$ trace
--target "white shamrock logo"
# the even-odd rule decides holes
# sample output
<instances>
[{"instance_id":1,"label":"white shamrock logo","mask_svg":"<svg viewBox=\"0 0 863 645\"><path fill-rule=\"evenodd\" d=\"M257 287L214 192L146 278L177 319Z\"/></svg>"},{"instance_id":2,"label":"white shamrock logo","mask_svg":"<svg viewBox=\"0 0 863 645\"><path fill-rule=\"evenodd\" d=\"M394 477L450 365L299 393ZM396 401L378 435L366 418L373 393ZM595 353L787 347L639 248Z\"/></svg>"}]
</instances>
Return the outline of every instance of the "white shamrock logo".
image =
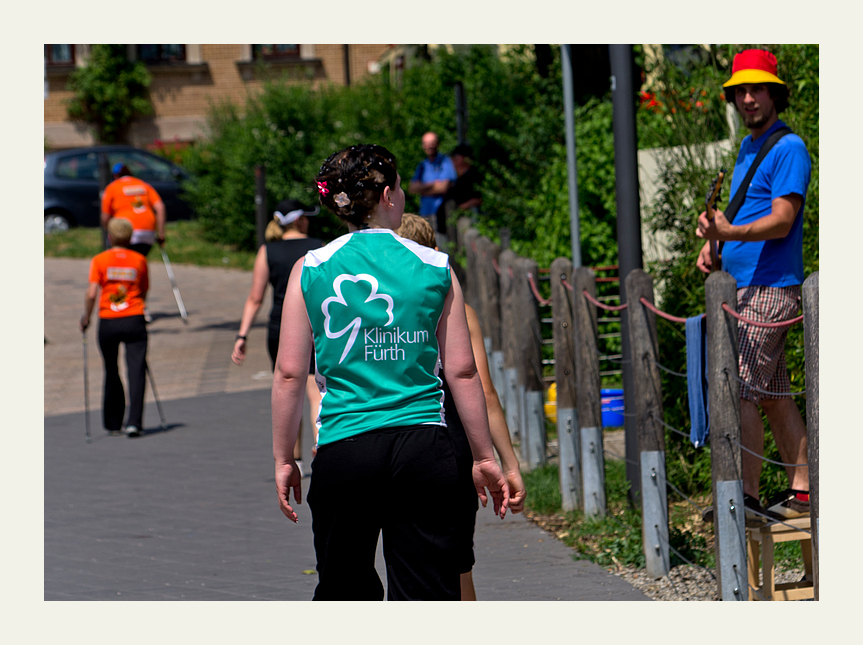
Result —
<instances>
[{"instance_id":1,"label":"white shamrock logo","mask_svg":"<svg viewBox=\"0 0 863 645\"><path fill-rule=\"evenodd\" d=\"M352 275L348 274L341 274L333 281L333 289L337 295L325 299L322 304L322 311L325 317L324 325L325 333L329 339L338 339L350 330L351 332L339 362L341 364L353 345L362 325L362 319L360 315L354 318L338 331L331 331L330 326L331 317L328 306L332 303L337 303L347 307L348 304L341 291L341 285L346 280L354 283L365 281L371 285L370 294L363 303L367 303L373 300L382 300L386 302L388 319L384 326L389 326L394 322L393 311L393 301L390 296L377 293L378 287L378 281L374 276L367 274Z\"/></svg>"}]
</instances>

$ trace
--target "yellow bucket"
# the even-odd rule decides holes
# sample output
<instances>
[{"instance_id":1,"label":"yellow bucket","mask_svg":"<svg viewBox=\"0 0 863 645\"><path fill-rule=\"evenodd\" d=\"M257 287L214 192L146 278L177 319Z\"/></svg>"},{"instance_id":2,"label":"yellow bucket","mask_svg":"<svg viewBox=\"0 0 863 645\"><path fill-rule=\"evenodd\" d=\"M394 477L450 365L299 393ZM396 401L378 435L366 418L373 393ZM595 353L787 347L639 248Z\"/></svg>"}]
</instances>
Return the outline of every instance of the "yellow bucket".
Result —
<instances>
[{"instance_id":1,"label":"yellow bucket","mask_svg":"<svg viewBox=\"0 0 863 645\"><path fill-rule=\"evenodd\" d=\"M544 404L544 412L547 419L552 423L556 424L557 418L556 384L553 382L548 387L546 395L546 400Z\"/></svg>"}]
</instances>

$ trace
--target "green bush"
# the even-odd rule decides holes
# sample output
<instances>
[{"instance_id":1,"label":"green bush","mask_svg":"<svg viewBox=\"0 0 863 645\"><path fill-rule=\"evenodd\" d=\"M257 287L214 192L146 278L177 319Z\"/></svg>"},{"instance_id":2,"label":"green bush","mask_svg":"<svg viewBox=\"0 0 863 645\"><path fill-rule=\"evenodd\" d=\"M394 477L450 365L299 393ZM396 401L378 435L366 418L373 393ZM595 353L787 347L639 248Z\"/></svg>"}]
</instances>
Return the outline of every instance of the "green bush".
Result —
<instances>
[{"instance_id":1,"label":"green bush","mask_svg":"<svg viewBox=\"0 0 863 645\"><path fill-rule=\"evenodd\" d=\"M107 144L123 142L129 125L134 117L150 115L153 111L147 92L152 78L144 63L128 61L125 44L95 44L91 46L89 59L86 65L72 72L67 87L75 95L66 101L67 111L72 119L84 121L90 125L97 142Z\"/></svg>"},{"instance_id":2,"label":"green bush","mask_svg":"<svg viewBox=\"0 0 863 645\"><path fill-rule=\"evenodd\" d=\"M474 46L460 53L439 52L431 61L407 68L396 83L386 73L347 87L314 88L269 81L259 95L248 97L244 110L230 104L214 105L208 117L208 140L191 148L184 164L197 176L188 193L212 238L252 249L254 242L254 164L264 164L270 208L285 196L316 202L312 179L322 161L332 152L356 142L376 142L395 153L405 189L423 155L419 139L428 129L438 132L443 152L452 149L457 143L453 84L462 82L469 107L468 139L474 148L477 167L484 176L482 214L476 217L477 228L497 241L500 227L510 228L514 250L546 267L558 255L569 255L570 244L559 53L555 46L553 64L547 78L540 77L526 47L516 48L499 57L489 46ZM587 263L610 264L616 263L613 151L610 102L606 99L580 107L577 119L583 259ZM320 236L331 239L345 230L328 212L316 222ZM407 194L407 211L418 210L419 196Z\"/></svg>"}]
</instances>

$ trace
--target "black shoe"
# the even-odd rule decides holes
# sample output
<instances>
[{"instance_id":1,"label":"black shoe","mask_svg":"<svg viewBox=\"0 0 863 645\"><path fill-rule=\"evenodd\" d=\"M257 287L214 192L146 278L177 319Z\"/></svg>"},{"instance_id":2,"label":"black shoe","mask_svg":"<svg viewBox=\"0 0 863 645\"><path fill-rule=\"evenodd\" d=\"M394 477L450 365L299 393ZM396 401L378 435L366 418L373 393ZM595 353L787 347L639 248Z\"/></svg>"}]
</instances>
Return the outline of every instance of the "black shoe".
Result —
<instances>
[{"instance_id":1,"label":"black shoe","mask_svg":"<svg viewBox=\"0 0 863 645\"><path fill-rule=\"evenodd\" d=\"M129 425L125 428L124 432L127 437L131 438L138 437L142 434L138 427Z\"/></svg>"},{"instance_id":2,"label":"black shoe","mask_svg":"<svg viewBox=\"0 0 863 645\"><path fill-rule=\"evenodd\" d=\"M757 527L769 521L768 514L757 499L745 493L744 495L745 523L747 527ZM702 513L702 520L711 524L714 520L714 506L707 506Z\"/></svg>"},{"instance_id":3,"label":"black shoe","mask_svg":"<svg viewBox=\"0 0 863 645\"><path fill-rule=\"evenodd\" d=\"M810 510L809 492L793 489L787 489L771 499L767 505L767 513L781 520L809 516Z\"/></svg>"}]
</instances>

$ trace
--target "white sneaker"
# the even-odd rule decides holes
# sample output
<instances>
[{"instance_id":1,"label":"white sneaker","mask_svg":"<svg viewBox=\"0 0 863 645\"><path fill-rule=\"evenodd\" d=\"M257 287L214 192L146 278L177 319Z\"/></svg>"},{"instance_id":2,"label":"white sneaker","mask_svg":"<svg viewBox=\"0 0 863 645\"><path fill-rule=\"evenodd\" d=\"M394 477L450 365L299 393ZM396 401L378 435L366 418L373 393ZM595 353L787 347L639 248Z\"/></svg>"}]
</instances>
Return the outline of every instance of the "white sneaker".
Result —
<instances>
[{"instance_id":1,"label":"white sneaker","mask_svg":"<svg viewBox=\"0 0 863 645\"><path fill-rule=\"evenodd\" d=\"M124 430L124 434L130 438L135 437L139 437L141 434L140 429L135 426L126 426Z\"/></svg>"}]
</instances>

